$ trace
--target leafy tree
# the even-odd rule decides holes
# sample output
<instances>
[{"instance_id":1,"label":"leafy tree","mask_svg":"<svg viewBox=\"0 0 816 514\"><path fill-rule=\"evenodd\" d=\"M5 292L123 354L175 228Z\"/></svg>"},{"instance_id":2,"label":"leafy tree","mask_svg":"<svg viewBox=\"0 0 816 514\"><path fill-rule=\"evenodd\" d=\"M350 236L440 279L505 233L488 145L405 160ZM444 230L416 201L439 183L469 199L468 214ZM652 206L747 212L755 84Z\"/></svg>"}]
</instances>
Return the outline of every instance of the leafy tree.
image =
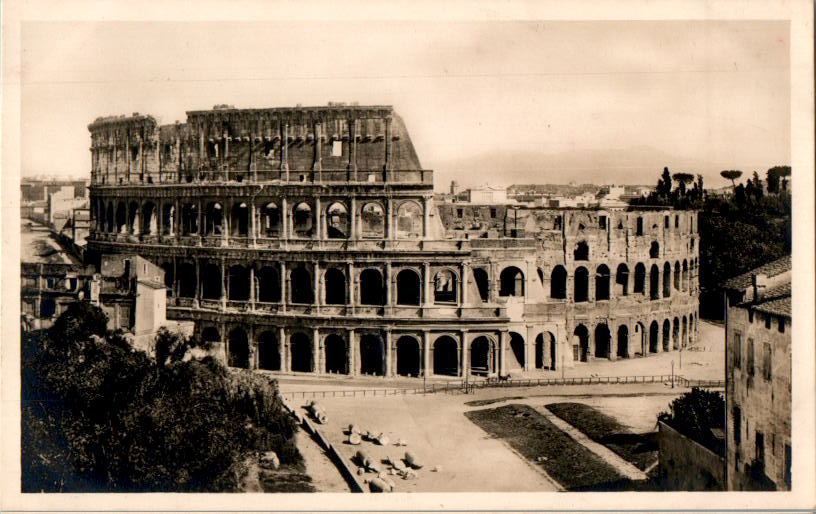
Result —
<instances>
[{"instance_id":1,"label":"leafy tree","mask_svg":"<svg viewBox=\"0 0 816 514\"><path fill-rule=\"evenodd\" d=\"M664 412L658 415L658 419L690 438L702 444L716 453L723 455L723 441L714 435L711 429L725 429L725 402L723 397L720 393L694 387L690 392L686 393L672 401L669 412Z\"/></svg>"},{"instance_id":2,"label":"leafy tree","mask_svg":"<svg viewBox=\"0 0 816 514\"><path fill-rule=\"evenodd\" d=\"M769 194L776 193L779 191L780 180L780 176L776 167L767 170L766 174L766 178L767 190Z\"/></svg>"},{"instance_id":3,"label":"leafy tree","mask_svg":"<svg viewBox=\"0 0 816 514\"><path fill-rule=\"evenodd\" d=\"M731 180L733 187L736 187L735 180L742 176L742 171L738 170L725 170L720 172L720 175L724 178Z\"/></svg>"},{"instance_id":4,"label":"leafy tree","mask_svg":"<svg viewBox=\"0 0 816 514\"><path fill-rule=\"evenodd\" d=\"M686 193L687 186L694 181L694 176L688 173L678 172L673 175L674 180L678 182L678 189L679 187L681 197L685 197Z\"/></svg>"}]
</instances>

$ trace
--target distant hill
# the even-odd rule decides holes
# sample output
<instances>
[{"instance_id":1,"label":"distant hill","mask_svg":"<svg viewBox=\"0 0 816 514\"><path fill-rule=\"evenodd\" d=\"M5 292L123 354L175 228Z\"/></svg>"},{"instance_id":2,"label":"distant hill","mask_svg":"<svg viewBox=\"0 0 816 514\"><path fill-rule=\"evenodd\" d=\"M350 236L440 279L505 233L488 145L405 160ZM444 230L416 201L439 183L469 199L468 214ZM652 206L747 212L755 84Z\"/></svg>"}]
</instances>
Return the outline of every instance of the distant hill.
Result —
<instances>
[{"instance_id":1,"label":"distant hill","mask_svg":"<svg viewBox=\"0 0 816 514\"><path fill-rule=\"evenodd\" d=\"M651 147L633 147L622 149L589 150L555 153L510 151L497 151L480 154L462 159L424 163L434 170L435 190L447 190L451 180L456 180L463 189L487 183L504 187L515 184L549 183L553 184L584 183L611 184L652 185L656 183L665 165L674 173L679 171L703 175L706 184L717 185L724 180L718 175L721 168L718 164L672 156Z\"/></svg>"}]
</instances>

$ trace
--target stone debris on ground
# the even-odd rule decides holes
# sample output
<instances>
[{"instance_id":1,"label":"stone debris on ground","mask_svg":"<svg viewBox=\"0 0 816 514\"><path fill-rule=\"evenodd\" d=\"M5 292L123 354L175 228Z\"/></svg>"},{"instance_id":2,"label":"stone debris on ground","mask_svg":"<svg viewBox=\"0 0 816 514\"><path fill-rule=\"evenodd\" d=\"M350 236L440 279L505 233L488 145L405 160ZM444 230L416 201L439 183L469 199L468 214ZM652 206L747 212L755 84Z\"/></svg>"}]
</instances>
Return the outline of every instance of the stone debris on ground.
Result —
<instances>
[{"instance_id":1,"label":"stone debris on ground","mask_svg":"<svg viewBox=\"0 0 816 514\"><path fill-rule=\"evenodd\" d=\"M314 401L312 401L308 407L309 412L314 419L320 424L324 424L327 422L328 418L324 408Z\"/></svg>"},{"instance_id":2,"label":"stone debris on ground","mask_svg":"<svg viewBox=\"0 0 816 514\"><path fill-rule=\"evenodd\" d=\"M406 450L404 459L406 463L410 466L415 469L419 469L423 467L423 465L413 453Z\"/></svg>"}]
</instances>

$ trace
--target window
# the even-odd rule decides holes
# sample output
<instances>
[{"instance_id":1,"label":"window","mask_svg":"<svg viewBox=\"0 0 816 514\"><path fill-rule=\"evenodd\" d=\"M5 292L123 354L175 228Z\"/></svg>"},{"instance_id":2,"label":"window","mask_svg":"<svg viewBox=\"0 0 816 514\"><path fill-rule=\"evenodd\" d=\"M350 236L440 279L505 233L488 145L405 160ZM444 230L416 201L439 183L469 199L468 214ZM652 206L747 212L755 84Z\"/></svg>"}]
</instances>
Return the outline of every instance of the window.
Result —
<instances>
[{"instance_id":1,"label":"window","mask_svg":"<svg viewBox=\"0 0 816 514\"><path fill-rule=\"evenodd\" d=\"M734 342L733 349L734 353L733 355L734 367L740 370L741 366L741 335L738 331L733 334L733 344Z\"/></svg>"},{"instance_id":2,"label":"window","mask_svg":"<svg viewBox=\"0 0 816 514\"><path fill-rule=\"evenodd\" d=\"M607 225L607 216L603 215L601 215L599 219L599 228L602 229L606 229Z\"/></svg>"},{"instance_id":3,"label":"window","mask_svg":"<svg viewBox=\"0 0 816 514\"><path fill-rule=\"evenodd\" d=\"M785 332L785 327L786 323L785 318L780 317L778 320L778 332L783 333Z\"/></svg>"},{"instance_id":4,"label":"window","mask_svg":"<svg viewBox=\"0 0 816 514\"><path fill-rule=\"evenodd\" d=\"M674 223L675 228L679 228L679 215L675 215L675 225Z\"/></svg>"},{"instance_id":5,"label":"window","mask_svg":"<svg viewBox=\"0 0 816 514\"><path fill-rule=\"evenodd\" d=\"M771 326L772 317L770 315L766 314L764 315L765 321L765 328L769 330L770 330Z\"/></svg>"},{"instance_id":6,"label":"window","mask_svg":"<svg viewBox=\"0 0 816 514\"><path fill-rule=\"evenodd\" d=\"M770 381L772 376L772 361L771 363L772 352L770 343L767 342L763 344L763 351L762 372L764 380Z\"/></svg>"},{"instance_id":7,"label":"window","mask_svg":"<svg viewBox=\"0 0 816 514\"><path fill-rule=\"evenodd\" d=\"M457 211L457 218L462 218L463 216L463 210L462 208L458 208Z\"/></svg>"},{"instance_id":8,"label":"window","mask_svg":"<svg viewBox=\"0 0 816 514\"><path fill-rule=\"evenodd\" d=\"M669 228L669 217L670 216L666 215L664 217L664 228Z\"/></svg>"},{"instance_id":9,"label":"window","mask_svg":"<svg viewBox=\"0 0 816 514\"><path fill-rule=\"evenodd\" d=\"M638 216L637 220L636 231L636 235L638 236L642 236L643 234L643 218Z\"/></svg>"},{"instance_id":10,"label":"window","mask_svg":"<svg viewBox=\"0 0 816 514\"><path fill-rule=\"evenodd\" d=\"M741 410L739 406L735 405L733 409L734 442L736 446L739 446L741 441Z\"/></svg>"},{"instance_id":11,"label":"window","mask_svg":"<svg viewBox=\"0 0 816 514\"><path fill-rule=\"evenodd\" d=\"M342 155L342 149L343 145L341 140L336 140L332 142L332 146L331 153L332 157L341 157Z\"/></svg>"},{"instance_id":12,"label":"window","mask_svg":"<svg viewBox=\"0 0 816 514\"><path fill-rule=\"evenodd\" d=\"M496 218L497 213L495 208L491 208L490 211L490 217L492 218Z\"/></svg>"},{"instance_id":13,"label":"window","mask_svg":"<svg viewBox=\"0 0 816 514\"><path fill-rule=\"evenodd\" d=\"M752 377L755 373L754 350L754 341L752 338L748 338L747 343L747 369L748 375Z\"/></svg>"}]
</instances>

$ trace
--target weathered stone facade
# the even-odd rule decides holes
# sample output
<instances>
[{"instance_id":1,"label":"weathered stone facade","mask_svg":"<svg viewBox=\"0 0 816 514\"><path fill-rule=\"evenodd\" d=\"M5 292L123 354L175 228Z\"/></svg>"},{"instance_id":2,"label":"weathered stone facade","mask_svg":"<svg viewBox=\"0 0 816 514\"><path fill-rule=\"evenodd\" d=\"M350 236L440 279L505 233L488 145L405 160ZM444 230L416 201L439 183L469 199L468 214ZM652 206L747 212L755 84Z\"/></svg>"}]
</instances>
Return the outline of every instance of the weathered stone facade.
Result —
<instances>
[{"instance_id":1,"label":"weathered stone facade","mask_svg":"<svg viewBox=\"0 0 816 514\"><path fill-rule=\"evenodd\" d=\"M433 204L432 172L421 167L404 124L391 107L331 105L323 108L240 109L226 108L188 112L187 123L159 127L151 116L100 118L89 126L92 142L92 232L87 245L90 253L136 252L165 269L169 318L193 320L201 337L219 344L229 364L291 372L421 376L506 373L518 369L571 367L587 360L625 358L681 348L696 339L698 304L697 212L511 208L505 205Z\"/></svg>"}]
</instances>

